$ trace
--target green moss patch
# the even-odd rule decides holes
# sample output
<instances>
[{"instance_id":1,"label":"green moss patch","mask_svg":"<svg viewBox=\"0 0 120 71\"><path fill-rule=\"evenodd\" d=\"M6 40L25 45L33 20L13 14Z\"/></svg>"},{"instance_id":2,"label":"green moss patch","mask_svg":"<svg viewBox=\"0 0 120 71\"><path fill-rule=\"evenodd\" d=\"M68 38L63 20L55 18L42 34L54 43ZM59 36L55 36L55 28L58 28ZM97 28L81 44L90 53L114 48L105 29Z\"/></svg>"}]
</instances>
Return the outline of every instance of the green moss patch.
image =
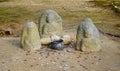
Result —
<instances>
[{"instance_id":1,"label":"green moss patch","mask_svg":"<svg viewBox=\"0 0 120 71\"><path fill-rule=\"evenodd\" d=\"M20 21L27 19L33 18L35 16L31 14L33 13L32 12L27 10L28 9L26 9L22 7L16 7L18 6L14 7L0 7L0 25L7 23L19 22Z\"/></svg>"}]
</instances>

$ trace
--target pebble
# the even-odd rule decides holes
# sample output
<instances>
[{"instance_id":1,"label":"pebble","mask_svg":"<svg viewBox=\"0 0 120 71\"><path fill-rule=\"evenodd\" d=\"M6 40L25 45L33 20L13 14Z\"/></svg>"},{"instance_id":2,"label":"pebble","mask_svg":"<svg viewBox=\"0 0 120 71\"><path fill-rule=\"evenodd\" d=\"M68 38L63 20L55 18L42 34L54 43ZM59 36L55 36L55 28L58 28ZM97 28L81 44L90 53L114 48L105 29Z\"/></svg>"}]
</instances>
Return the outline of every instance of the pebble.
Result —
<instances>
[{"instance_id":1,"label":"pebble","mask_svg":"<svg viewBox=\"0 0 120 71\"><path fill-rule=\"evenodd\" d=\"M69 60L65 59L61 62L67 62Z\"/></svg>"},{"instance_id":2,"label":"pebble","mask_svg":"<svg viewBox=\"0 0 120 71\"><path fill-rule=\"evenodd\" d=\"M5 64L5 62L2 62L2 64Z\"/></svg>"},{"instance_id":3,"label":"pebble","mask_svg":"<svg viewBox=\"0 0 120 71\"><path fill-rule=\"evenodd\" d=\"M66 63L64 66L63 64L63 70L65 71L69 69L69 67Z\"/></svg>"},{"instance_id":4,"label":"pebble","mask_svg":"<svg viewBox=\"0 0 120 71\"><path fill-rule=\"evenodd\" d=\"M61 56L64 56L65 55L64 52L59 52L57 53Z\"/></svg>"},{"instance_id":5,"label":"pebble","mask_svg":"<svg viewBox=\"0 0 120 71\"><path fill-rule=\"evenodd\" d=\"M84 60L87 60L89 58L85 57Z\"/></svg>"},{"instance_id":6,"label":"pebble","mask_svg":"<svg viewBox=\"0 0 120 71\"><path fill-rule=\"evenodd\" d=\"M94 63L97 65L100 63L98 62Z\"/></svg>"},{"instance_id":7,"label":"pebble","mask_svg":"<svg viewBox=\"0 0 120 71\"><path fill-rule=\"evenodd\" d=\"M40 49L40 54L46 52L45 49L41 48L43 49Z\"/></svg>"},{"instance_id":8,"label":"pebble","mask_svg":"<svg viewBox=\"0 0 120 71\"><path fill-rule=\"evenodd\" d=\"M62 50L65 52L67 52L67 49L65 48Z\"/></svg>"},{"instance_id":9,"label":"pebble","mask_svg":"<svg viewBox=\"0 0 120 71\"><path fill-rule=\"evenodd\" d=\"M25 60L27 59L23 60L23 62L25 65L28 64L27 60Z\"/></svg>"},{"instance_id":10,"label":"pebble","mask_svg":"<svg viewBox=\"0 0 120 71\"><path fill-rule=\"evenodd\" d=\"M47 67L49 63L47 62L42 66Z\"/></svg>"},{"instance_id":11,"label":"pebble","mask_svg":"<svg viewBox=\"0 0 120 71\"><path fill-rule=\"evenodd\" d=\"M85 66L81 64L80 65L80 66L87 70L88 68Z\"/></svg>"},{"instance_id":12,"label":"pebble","mask_svg":"<svg viewBox=\"0 0 120 71\"><path fill-rule=\"evenodd\" d=\"M65 71L69 69L69 66L67 64L63 64L59 66L60 69L64 69L62 70Z\"/></svg>"},{"instance_id":13,"label":"pebble","mask_svg":"<svg viewBox=\"0 0 120 71\"><path fill-rule=\"evenodd\" d=\"M50 63L47 62L46 64L48 65Z\"/></svg>"},{"instance_id":14,"label":"pebble","mask_svg":"<svg viewBox=\"0 0 120 71\"><path fill-rule=\"evenodd\" d=\"M29 55L30 55L30 51L26 51L26 56Z\"/></svg>"},{"instance_id":15,"label":"pebble","mask_svg":"<svg viewBox=\"0 0 120 71\"><path fill-rule=\"evenodd\" d=\"M7 71L12 71L10 69Z\"/></svg>"},{"instance_id":16,"label":"pebble","mask_svg":"<svg viewBox=\"0 0 120 71\"><path fill-rule=\"evenodd\" d=\"M54 52L49 52L50 55L54 55Z\"/></svg>"},{"instance_id":17,"label":"pebble","mask_svg":"<svg viewBox=\"0 0 120 71\"><path fill-rule=\"evenodd\" d=\"M97 58L97 56L94 56L94 58Z\"/></svg>"},{"instance_id":18,"label":"pebble","mask_svg":"<svg viewBox=\"0 0 120 71\"><path fill-rule=\"evenodd\" d=\"M43 66L43 64L40 65Z\"/></svg>"},{"instance_id":19,"label":"pebble","mask_svg":"<svg viewBox=\"0 0 120 71\"><path fill-rule=\"evenodd\" d=\"M75 42L71 42L70 46L71 48L75 48L76 47L76 43Z\"/></svg>"},{"instance_id":20,"label":"pebble","mask_svg":"<svg viewBox=\"0 0 120 71\"><path fill-rule=\"evenodd\" d=\"M43 52L42 55L44 58L47 58L49 53L47 52Z\"/></svg>"},{"instance_id":21,"label":"pebble","mask_svg":"<svg viewBox=\"0 0 120 71\"><path fill-rule=\"evenodd\" d=\"M33 65L30 65L30 67L33 67Z\"/></svg>"},{"instance_id":22,"label":"pebble","mask_svg":"<svg viewBox=\"0 0 120 71\"><path fill-rule=\"evenodd\" d=\"M66 64L62 66L67 67L69 66Z\"/></svg>"},{"instance_id":23,"label":"pebble","mask_svg":"<svg viewBox=\"0 0 120 71\"><path fill-rule=\"evenodd\" d=\"M40 57L37 59L41 60L43 58Z\"/></svg>"},{"instance_id":24,"label":"pebble","mask_svg":"<svg viewBox=\"0 0 120 71\"><path fill-rule=\"evenodd\" d=\"M101 60L103 59L98 59Z\"/></svg>"},{"instance_id":25,"label":"pebble","mask_svg":"<svg viewBox=\"0 0 120 71\"><path fill-rule=\"evenodd\" d=\"M52 64L56 64L56 62L52 62Z\"/></svg>"},{"instance_id":26,"label":"pebble","mask_svg":"<svg viewBox=\"0 0 120 71\"><path fill-rule=\"evenodd\" d=\"M64 68L61 66L59 66L59 68Z\"/></svg>"},{"instance_id":27,"label":"pebble","mask_svg":"<svg viewBox=\"0 0 120 71\"><path fill-rule=\"evenodd\" d=\"M63 70L65 71L69 69L69 67L63 67Z\"/></svg>"},{"instance_id":28,"label":"pebble","mask_svg":"<svg viewBox=\"0 0 120 71\"><path fill-rule=\"evenodd\" d=\"M75 68L75 66L71 66L71 68Z\"/></svg>"},{"instance_id":29,"label":"pebble","mask_svg":"<svg viewBox=\"0 0 120 71\"><path fill-rule=\"evenodd\" d=\"M56 62L57 62L58 59L57 58L53 58L53 61Z\"/></svg>"},{"instance_id":30,"label":"pebble","mask_svg":"<svg viewBox=\"0 0 120 71\"><path fill-rule=\"evenodd\" d=\"M71 49L67 49L67 52L72 52L72 50Z\"/></svg>"}]
</instances>

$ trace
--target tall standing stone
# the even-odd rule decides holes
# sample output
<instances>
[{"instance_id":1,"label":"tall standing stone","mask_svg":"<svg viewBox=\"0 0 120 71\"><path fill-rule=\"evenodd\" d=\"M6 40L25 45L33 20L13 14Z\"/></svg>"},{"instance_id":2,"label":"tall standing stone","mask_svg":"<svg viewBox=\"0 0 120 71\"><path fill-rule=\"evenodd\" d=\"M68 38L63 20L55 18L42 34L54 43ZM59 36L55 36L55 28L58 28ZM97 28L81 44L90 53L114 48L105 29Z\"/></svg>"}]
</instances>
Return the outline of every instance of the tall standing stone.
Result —
<instances>
[{"instance_id":1,"label":"tall standing stone","mask_svg":"<svg viewBox=\"0 0 120 71\"><path fill-rule=\"evenodd\" d=\"M99 51L100 49L100 45L99 32L95 26L90 18L87 18L83 20L77 30L76 43L77 41L76 48L78 50L91 52L92 51Z\"/></svg>"},{"instance_id":2,"label":"tall standing stone","mask_svg":"<svg viewBox=\"0 0 120 71\"><path fill-rule=\"evenodd\" d=\"M62 19L61 18L55 11L51 10L46 10L46 11L42 13L39 19L39 26L38 30L39 28L39 33L41 38L48 38L53 35L62 36Z\"/></svg>"},{"instance_id":3,"label":"tall standing stone","mask_svg":"<svg viewBox=\"0 0 120 71\"><path fill-rule=\"evenodd\" d=\"M23 49L28 50L39 50L41 46L39 33L38 30L38 29L35 23L33 22L29 22L23 26L21 38L21 44Z\"/></svg>"}]
</instances>

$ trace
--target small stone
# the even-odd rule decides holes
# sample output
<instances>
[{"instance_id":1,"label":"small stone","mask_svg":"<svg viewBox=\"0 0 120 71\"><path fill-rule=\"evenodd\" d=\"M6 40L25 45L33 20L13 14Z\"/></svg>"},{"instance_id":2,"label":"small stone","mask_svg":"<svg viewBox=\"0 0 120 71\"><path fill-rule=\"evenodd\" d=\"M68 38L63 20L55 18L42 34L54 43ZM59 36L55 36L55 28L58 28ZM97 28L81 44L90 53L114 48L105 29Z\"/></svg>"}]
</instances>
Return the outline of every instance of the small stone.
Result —
<instances>
[{"instance_id":1,"label":"small stone","mask_svg":"<svg viewBox=\"0 0 120 71\"><path fill-rule=\"evenodd\" d=\"M53 58L53 61L56 62L59 60L57 58Z\"/></svg>"},{"instance_id":2,"label":"small stone","mask_svg":"<svg viewBox=\"0 0 120 71\"><path fill-rule=\"evenodd\" d=\"M61 62L67 62L69 60L65 59Z\"/></svg>"},{"instance_id":3,"label":"small stone","mask_svg":"<svg viewBox=\"0 0 120 71\"><path fill-rule=\"evenodd\" d=\"M97 65L100 63L98 62L94 63Z\"/></svg>"},{"instance_id":4,"label":"small stone","mask_svg":"<svg viewBox=\"0 0 120 71\"><path fill-rule=\"evenodd\" d=\"M30 67L33 67L33 65L30 65Z\"/></svg>"},{"instance_id":5,"label":"small stone","mask_svg":"<svg viewBox=\"0 0 120 71\"><path fill-rule=\"evenodd\" d=\"M64 42L64 44L68 44L72 42L70 41L72 41L70 36L68 35L64 35L62 38L62 39Z\"/></svg>"},{"instance_id":6,"label":"small stone","mask_svg":"<svg viewBox=\"0 0 120 71\"><path fill-rule=\"evenodd\" d=\"M41 38L40 41L42 45L47 45L51 43L51 38Z\"/></svg>"},{"instance_id":7,"label":"small stone","mask_svg":"<svg viewBox=\"0 0 120 71\"><path fill-rule=\"evenodd\" d=\"M73 42L71 42L69 47L74 48L76 47L76 43L72 41Z\"/></svg>"},{"instance_id":8,"label":"small stone","mask_svg":"<svg viewBox=\"0 0 120 71\"><path fill-rule=\"evenodd\" d=\"M41 60L43 58L40 57L37 59Z\"/></svg>"},{"instance_id":9,"label":"small stone","mask_svg":"<svg viewBox=\"0 0 120 71\"><path fill-rule=\"evenodd\" d=\"M49 54L54 55L56 53L52 52L49 52Z\"/></svg>"},{"instance_id":10,"label":"small stone","mask_svg":"<svg viewBox=\"0 0 120 71\"><path fill-rule=\"evenodd\" d=\"M47 67L49 63L47 62L42 66Z\"/></svg>"},{"instance_id":11,"label":"small stone","mask_svg":"<svg viewBox=\"0 0 120 71\"><path fill-rule=\"evenodd\" d=\"M91 64L95 64L93 63L95 62L91 63Z\"/></svg>"},{"instance_id":12,"label":"small stone","mask_svg":"<svg viewBox=\"0 0 120 71\"><path fill-rule=\"evenodd\" d=\"M94 58L97 58L95 55Z\"/></svg>"},{"instance_id":13,"label":"small stone","mask_svg":"<svg viewBox=\"0 0 120 71\"><path fill-rule=\"evenodd\" d=\"M75 66L71 66L71 68L75 68Z\"/></svg>"},{"instance_id":14,"label":"small stone","mask_svg":"<svg viewBox=\"0 0 120 71\"><path fill-rule=\"evenodd\" d=\"M46 64L48 65L50 63L47 62Z\"/></svg>"},{"instance_id":15,"label":"small stone","mask_svg":"<svg viewBox=\"0 0 120 71\"><path fill-rule=\"evenodd\" d=\"M49 54L48 52L44 52L43 54L42 52L42 56L45 58L47 58Z\"/></svg>"},{"instance_id":16,"label":"small stone","mask_svg":"<svg viewBox=\"0 0 120 71\"><path fill-rule=\"evenodd\" d=\"M59 68L64 68L61 66L59 66Z\"/></svg>"},{"instance_id":17,"label":"small stone","mask_svg":"<svg viewBox=\"0 0 120 71\"><path fill-rule=\"evenodd\" d=\"M25 65L28 64L27 60L23 60L23 62Z\"/></svg>"},{"instance_id":18,"label":"small stone","mask_svg":"<svg viewBox=\"0 0 120 71\"><path fill-rule=\"evenodd\" d=\"M5 62L2 62L2 64L5 64Z\"/></svg>"},{"instance_id":19,"label":"small stone","mask_svg":"<svg viewBox=\"0 0 120 71\"><path fill-rule=\"evenodd\" d=\"M57 53L61 56L62 56L66 55L62 52Z\"/></svg>"},{"instance_id":20,"label":"small stone","mask_svg":"<svg viewBox=\"0 0 120 71\"><path fill-rule=\"evenodd\" d=\"M43 64L40 65L43 66Z\"/></svg>"},{"instance_id":21,"label":"small stone","mask_svg":"<svg viewBox=\"0 0 120 71\"><path fill-rule=\"evenodd\" d=\"M12 71L10 69L7 71Z\"/></svg>"},{"instance_id":22,"label":"small stone","mask_svg":"<svg viewBox=\"0 0 120 71\"><path fill-rule=\"evenodd\" d=\"M99 59L97 60L101 60L103 59Z\"/></svg>"},{"instance_id":23,"label":"small stone","mask_svg":"<svg viewBox=\"0 0 120 71\"><path fill-rule=\"evenodd\" d=\"M87 60L89 58L85 57L84 60Z\"/></svg>"},{"instance_id":24,"label":"small stone","mask_svg":"<svg viewBox=\"0 0 120 71\"><path fill-rule=\"evenodd\" d=\"M60 40L61 39L60 36L54 35L51 36L51 41Z\"/></svg>"},{"instance_id":25,"label":"small stone","mask_svg":"<svg viewBox=\"0 0 120 71\"><path fill-rule=\"evenodd\" d=\"M52 62L52 64L56 64L56 62Z\"/></svg>"},{"instance_id":26,"label":"small stone","mask_svg":"<svg viewBox=\"0 0 120 71\"><path fill-rule=\"evenodd\" d=\"M65 71L69 69L68 65L66 64L64 65L63 66L63 70Z\"/></svg>"},{"instance_id":27,"label":"small stone","mask_svg":"<svg viewBox=\"0 0 120 71\"><path fill-rule=\"evenodd\" d=\"M67 52L72 52L72 50L71 49L67 49Z\"/></svg>"},{"instance_id":28,"label":"small stone","mask_svg":"<svg viewBox=\"0 0 120 71\"><path fill-rule=\"evenodd\" d=\"M26 59L23 61L28 61Z\"/></svg>"}]
</instances>

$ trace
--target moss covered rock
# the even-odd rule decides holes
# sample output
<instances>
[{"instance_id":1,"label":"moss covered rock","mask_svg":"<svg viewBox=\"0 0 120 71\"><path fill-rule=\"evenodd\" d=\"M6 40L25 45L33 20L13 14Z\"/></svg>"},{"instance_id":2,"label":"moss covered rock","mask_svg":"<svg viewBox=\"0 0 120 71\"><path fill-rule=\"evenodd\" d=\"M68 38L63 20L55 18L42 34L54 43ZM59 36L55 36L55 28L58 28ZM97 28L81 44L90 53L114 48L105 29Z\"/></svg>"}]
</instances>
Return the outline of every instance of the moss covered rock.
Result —
<instances>
[{"instance_id":1,"label":"moss covered rock","mask_svg":"<svg viewBox=\"0 0 120 71\"><path fill-rule=\"evenodd\" d=\"M38 29L35 23L33 22L27 22L29 23L25 24L22 30L21 41L22 48L26 50L39 50L41 46L39 33L38 30Z\"/></svg>"},{"instance_id":2,"label":"moss covered rock","mask_svg":"<svg viewBox=\"0 0 120 71\"><path fill-rule=\"evenodd\" d=\"M77 37L76 35L77 40L76 43L77 41L76 49L78 50L91 52L92 51L99 51L100 49L100 45L99 32L95 26L90 18L87 18L83 20L80 24L80 25L77 30Z\"/></svg>"},{"instance_id":3,"label":"moss covered rock","mask_svg":"<svg viewBox=\"0 0 120 71\"><path fill-rule=\"evenodd\" d=\"M39 19L39 26L38 30L39 28L39 33L41 38L48 38L53 35L62 36L62 19L61 18L55 11L51 10L46 10L46 11L42 13Z\"/></svg>"}]
</instances>

